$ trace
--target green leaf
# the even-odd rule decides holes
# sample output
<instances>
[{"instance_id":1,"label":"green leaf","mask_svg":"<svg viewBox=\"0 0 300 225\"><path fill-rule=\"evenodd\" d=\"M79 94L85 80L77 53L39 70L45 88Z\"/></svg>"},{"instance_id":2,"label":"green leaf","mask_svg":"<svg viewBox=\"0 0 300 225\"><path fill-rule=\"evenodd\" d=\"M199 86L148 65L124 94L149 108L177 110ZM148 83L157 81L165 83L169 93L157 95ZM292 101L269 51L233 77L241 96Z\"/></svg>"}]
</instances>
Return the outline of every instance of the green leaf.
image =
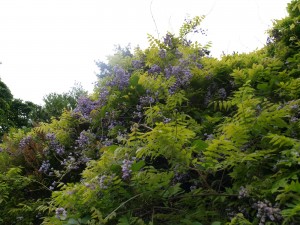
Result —
<instances>
[{"instance_id":1,"label":"green leaf","mask_svg":"<svg viewBox=\"0 0 300 225\"><path fill-rule=\"evenodd\" d=\"M79 221L73 218L71 218L69 219L67 224L73 225L77 225L81 223L77 222Z\"/></svg>"},{"instance_id":2,"label":"green leaf","mask_svg":"<svg viewBox=\"0 0 300 225\"><path fill-rule=\"evenodd\" d=\"M208 145L205 141L201 140L196 140L192 143L192 147L194 147L194 149L198 152L205 150L208 146Z\"/></svg>"},{"instance_id":3,"label":"green leaf","mask_svg":"<svg viewBox=\"0 0 300 225\"><path fill-rule=\"evenodd\" d=\"M145 164L145 161L142 160L133 164L132 165L131 170L135 172L139 171Z\"/></svg>"},{"instance_id":4,"label":"green leaf","mask_svg":"<svg viewBox=\"0 0 300 225\"><path fill-rule=\"evenodd\" d=\"M217 221L216 221L211 224L212 225L221 225L221 222Z\"/></svg>"}]
</instances>

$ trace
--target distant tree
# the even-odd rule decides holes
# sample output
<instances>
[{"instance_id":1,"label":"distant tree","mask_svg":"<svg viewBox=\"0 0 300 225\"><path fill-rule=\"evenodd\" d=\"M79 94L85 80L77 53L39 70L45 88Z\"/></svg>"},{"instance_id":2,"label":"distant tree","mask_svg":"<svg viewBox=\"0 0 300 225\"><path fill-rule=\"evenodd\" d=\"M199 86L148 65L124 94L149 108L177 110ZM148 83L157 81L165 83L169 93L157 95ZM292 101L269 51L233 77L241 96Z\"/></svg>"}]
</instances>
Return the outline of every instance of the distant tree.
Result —
<instances>
[{"instance_id":1,"label":"distant tree","mask_svg":"<svg viewBox=\"0 0 300 225\"><path fill-rule=\"evenodd\" d=\"M31 127L35 125L36 123L41 122L47 121L47 116L44 109L40 106L29 101L24 101L20 99L14 99L11 103L8 117L14 127L20 128L25 127Z\"/></svg>"},{"instance_id":2,"label":"distant tree","mask_svg":"<svg viewBox=\"0 0 300 225\"><path fill-rule=\"evenodd\" d=\"M6 132L12 127L16 128L33 127L36 123L40 122L47 121L48 118L46 114L44 109L40 106L29 101L24 101L20 99L14 99L12 94L10 90L5 83L0 80L0 140L3 135Z\"/></svg>"},{"instance_id":3,"label":"distant tree","mask_svg":"<svg viewBox=\"0 0 300 225\"><path fill-rule=\"evenodd\" d=\"M46 115L48 121L53 117L57 118L61 115L64 110L72 110L76 107L77 103L77 99L81 96L83 96L87 95L87 93L83 88L81 84L77 83L76 83L74 87L68 92L60 94L56 93L51 93L45 96L44 96L43 100L45 104L43 108Z\"/></svg>"},{"instance_id":4,"label":"distant tree","mask_svg":"<svg viewBox=\"0 0 300 225\"><path fill-rule=\"evenodd\" d=\"M7 131L12 124L8 117L8 111L9 113L11 103L13 99L13 95L12 95L10 90L5 83L0 80L0 138L3 134L3 133Z\"/></svg>"}]
</instances>

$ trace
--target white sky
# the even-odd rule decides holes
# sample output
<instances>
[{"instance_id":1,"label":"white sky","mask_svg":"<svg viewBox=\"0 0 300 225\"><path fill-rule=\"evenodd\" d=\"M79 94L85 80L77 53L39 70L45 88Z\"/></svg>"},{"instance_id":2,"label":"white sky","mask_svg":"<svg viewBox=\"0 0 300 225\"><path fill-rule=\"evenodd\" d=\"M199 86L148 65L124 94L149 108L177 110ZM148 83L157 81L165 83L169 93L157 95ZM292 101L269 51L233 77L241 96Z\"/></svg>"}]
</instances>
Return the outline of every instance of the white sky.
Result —
<instances>
[{"instance_id":1,"label":"white sky","mask_svg":"<svg viewBox=\"0 0 300 225\"><path fill-rule=\"evenodd\" d=\"M289 0L152 0L152 7L151 0L30 0L0 0L0 63L0 79L7 84L15 98L32 101L41 105L43 96L52 92L60 93L69 91L76 81L81 83L86 90L92 91L98 70L93 61L105 60L107 55L111 54L116 44L124 46L130 43L133 47L139 45L143 48L147 46L147 33L157 36L156 28L151 15L151 8L160 36L164 35L166 31L177 32L182 23L187 16L206 15L206 19L202 22L203 28L208 30L206 40L212 41L212 55L216 57L220 56L222 52L230 53L234 51L243 52L248 52L263 46L267 37L265 31L272 26L272 20L286 16L286 7Z\"/></svg>"}]
</instances>

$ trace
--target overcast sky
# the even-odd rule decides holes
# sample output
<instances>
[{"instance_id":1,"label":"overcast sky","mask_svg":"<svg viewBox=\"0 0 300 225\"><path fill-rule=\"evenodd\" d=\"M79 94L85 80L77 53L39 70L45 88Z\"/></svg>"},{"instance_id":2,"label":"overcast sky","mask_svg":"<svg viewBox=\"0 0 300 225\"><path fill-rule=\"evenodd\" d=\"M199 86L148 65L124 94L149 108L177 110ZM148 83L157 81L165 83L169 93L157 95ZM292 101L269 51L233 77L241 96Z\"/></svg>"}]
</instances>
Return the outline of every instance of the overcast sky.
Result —
<instances>
[{"instance_id":1,"label":"overcast sky","mask_svg":"<svg viewBox=\"0 0 300 225\"><path fill-rule=\"evenodd\" d=\"M286 15L286 7L289 0L153 0L16 0L0 0L0 63L0 79L7 84L15 98L32 101L41 105L43 96L52 92L67 92L78 81L91 93L98 70L94 62L100 60L105 60L107 55L111 54L116 44L124 46L130 43L133 47L138 45L143 48L147 46L147 33L157 36L157 32L153 18L155 20L160 37L164 35L166 31L177 32L183 21L188 16L207 15L202 27L207 30L207 38L203 39L199 36L203 43L208 40L212 41L211 55L218 58L222 52L229 53L236 52L248 52L261 47L265 44L267 36L265 31L272 26L272 20L282 18Z\"/></svg>"}]
</instances>

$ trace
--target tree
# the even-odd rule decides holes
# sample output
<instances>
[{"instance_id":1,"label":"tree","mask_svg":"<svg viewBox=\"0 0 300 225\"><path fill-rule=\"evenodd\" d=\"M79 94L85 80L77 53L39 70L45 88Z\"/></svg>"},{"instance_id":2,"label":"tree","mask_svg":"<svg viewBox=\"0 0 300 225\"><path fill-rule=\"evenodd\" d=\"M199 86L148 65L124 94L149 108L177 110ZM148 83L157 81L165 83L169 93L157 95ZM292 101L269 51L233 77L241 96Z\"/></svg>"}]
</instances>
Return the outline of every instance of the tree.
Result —
<instances>
[{"instance_id":1,"label":"tree","mask_svg":"<svg viewBox=\"0 0 300 225\"><path fill-rule=\"evenodd\" d=\"M10 90L5 83L0 80L0 137L2 136L4 132L8 130L8 129L12 124L10 120L8 118L8 111L9 113L11 103L13 99L13 95L12 95Z\"/></svg>"},{"instance_id":2,"label":"tree","mask_svg":"<svg viewBox=\"0 0 300 225\"><path fill-rule=\"evenodd\" d=\"M3 135L3 134L13 127L16 128L33 127L35 123L39 122L46 121L48 117L46 115L44 109L40 106L29 101L24 101L20 99L14 99L12 94L10 90L5 83L0 80L0 139Z\"/></svg>"},{"instance_id":3,"label":"tree","mask_svg":"<svg viewBox=\"0 0 300 225\"><path fill-rule=\"evenodd\" d=\"M39 122L44 122L48 119L47 115L42 107L29 101L24 101L20 99L14 99L11 103L8 117L14 127L18 128L27 127L31 127L35 124Z\"/></svg>"},{"instance_id":4,"label":"tree","mask_svg":"<svg viewBox=\"0 0 300 225\"><path fill-rule=\"evenodd\" d=\"M64 110L74 110L77 104L77 99L81 96L85 96L88 94L87 93L80 84L76 83L74 87L68 92L60 94L56 93L51 93L45 96L44 96L43 100L45 104L43 108L46 115L48 121L53 117L58 118L62 114Z\"/></svg>"}]
</instances>

